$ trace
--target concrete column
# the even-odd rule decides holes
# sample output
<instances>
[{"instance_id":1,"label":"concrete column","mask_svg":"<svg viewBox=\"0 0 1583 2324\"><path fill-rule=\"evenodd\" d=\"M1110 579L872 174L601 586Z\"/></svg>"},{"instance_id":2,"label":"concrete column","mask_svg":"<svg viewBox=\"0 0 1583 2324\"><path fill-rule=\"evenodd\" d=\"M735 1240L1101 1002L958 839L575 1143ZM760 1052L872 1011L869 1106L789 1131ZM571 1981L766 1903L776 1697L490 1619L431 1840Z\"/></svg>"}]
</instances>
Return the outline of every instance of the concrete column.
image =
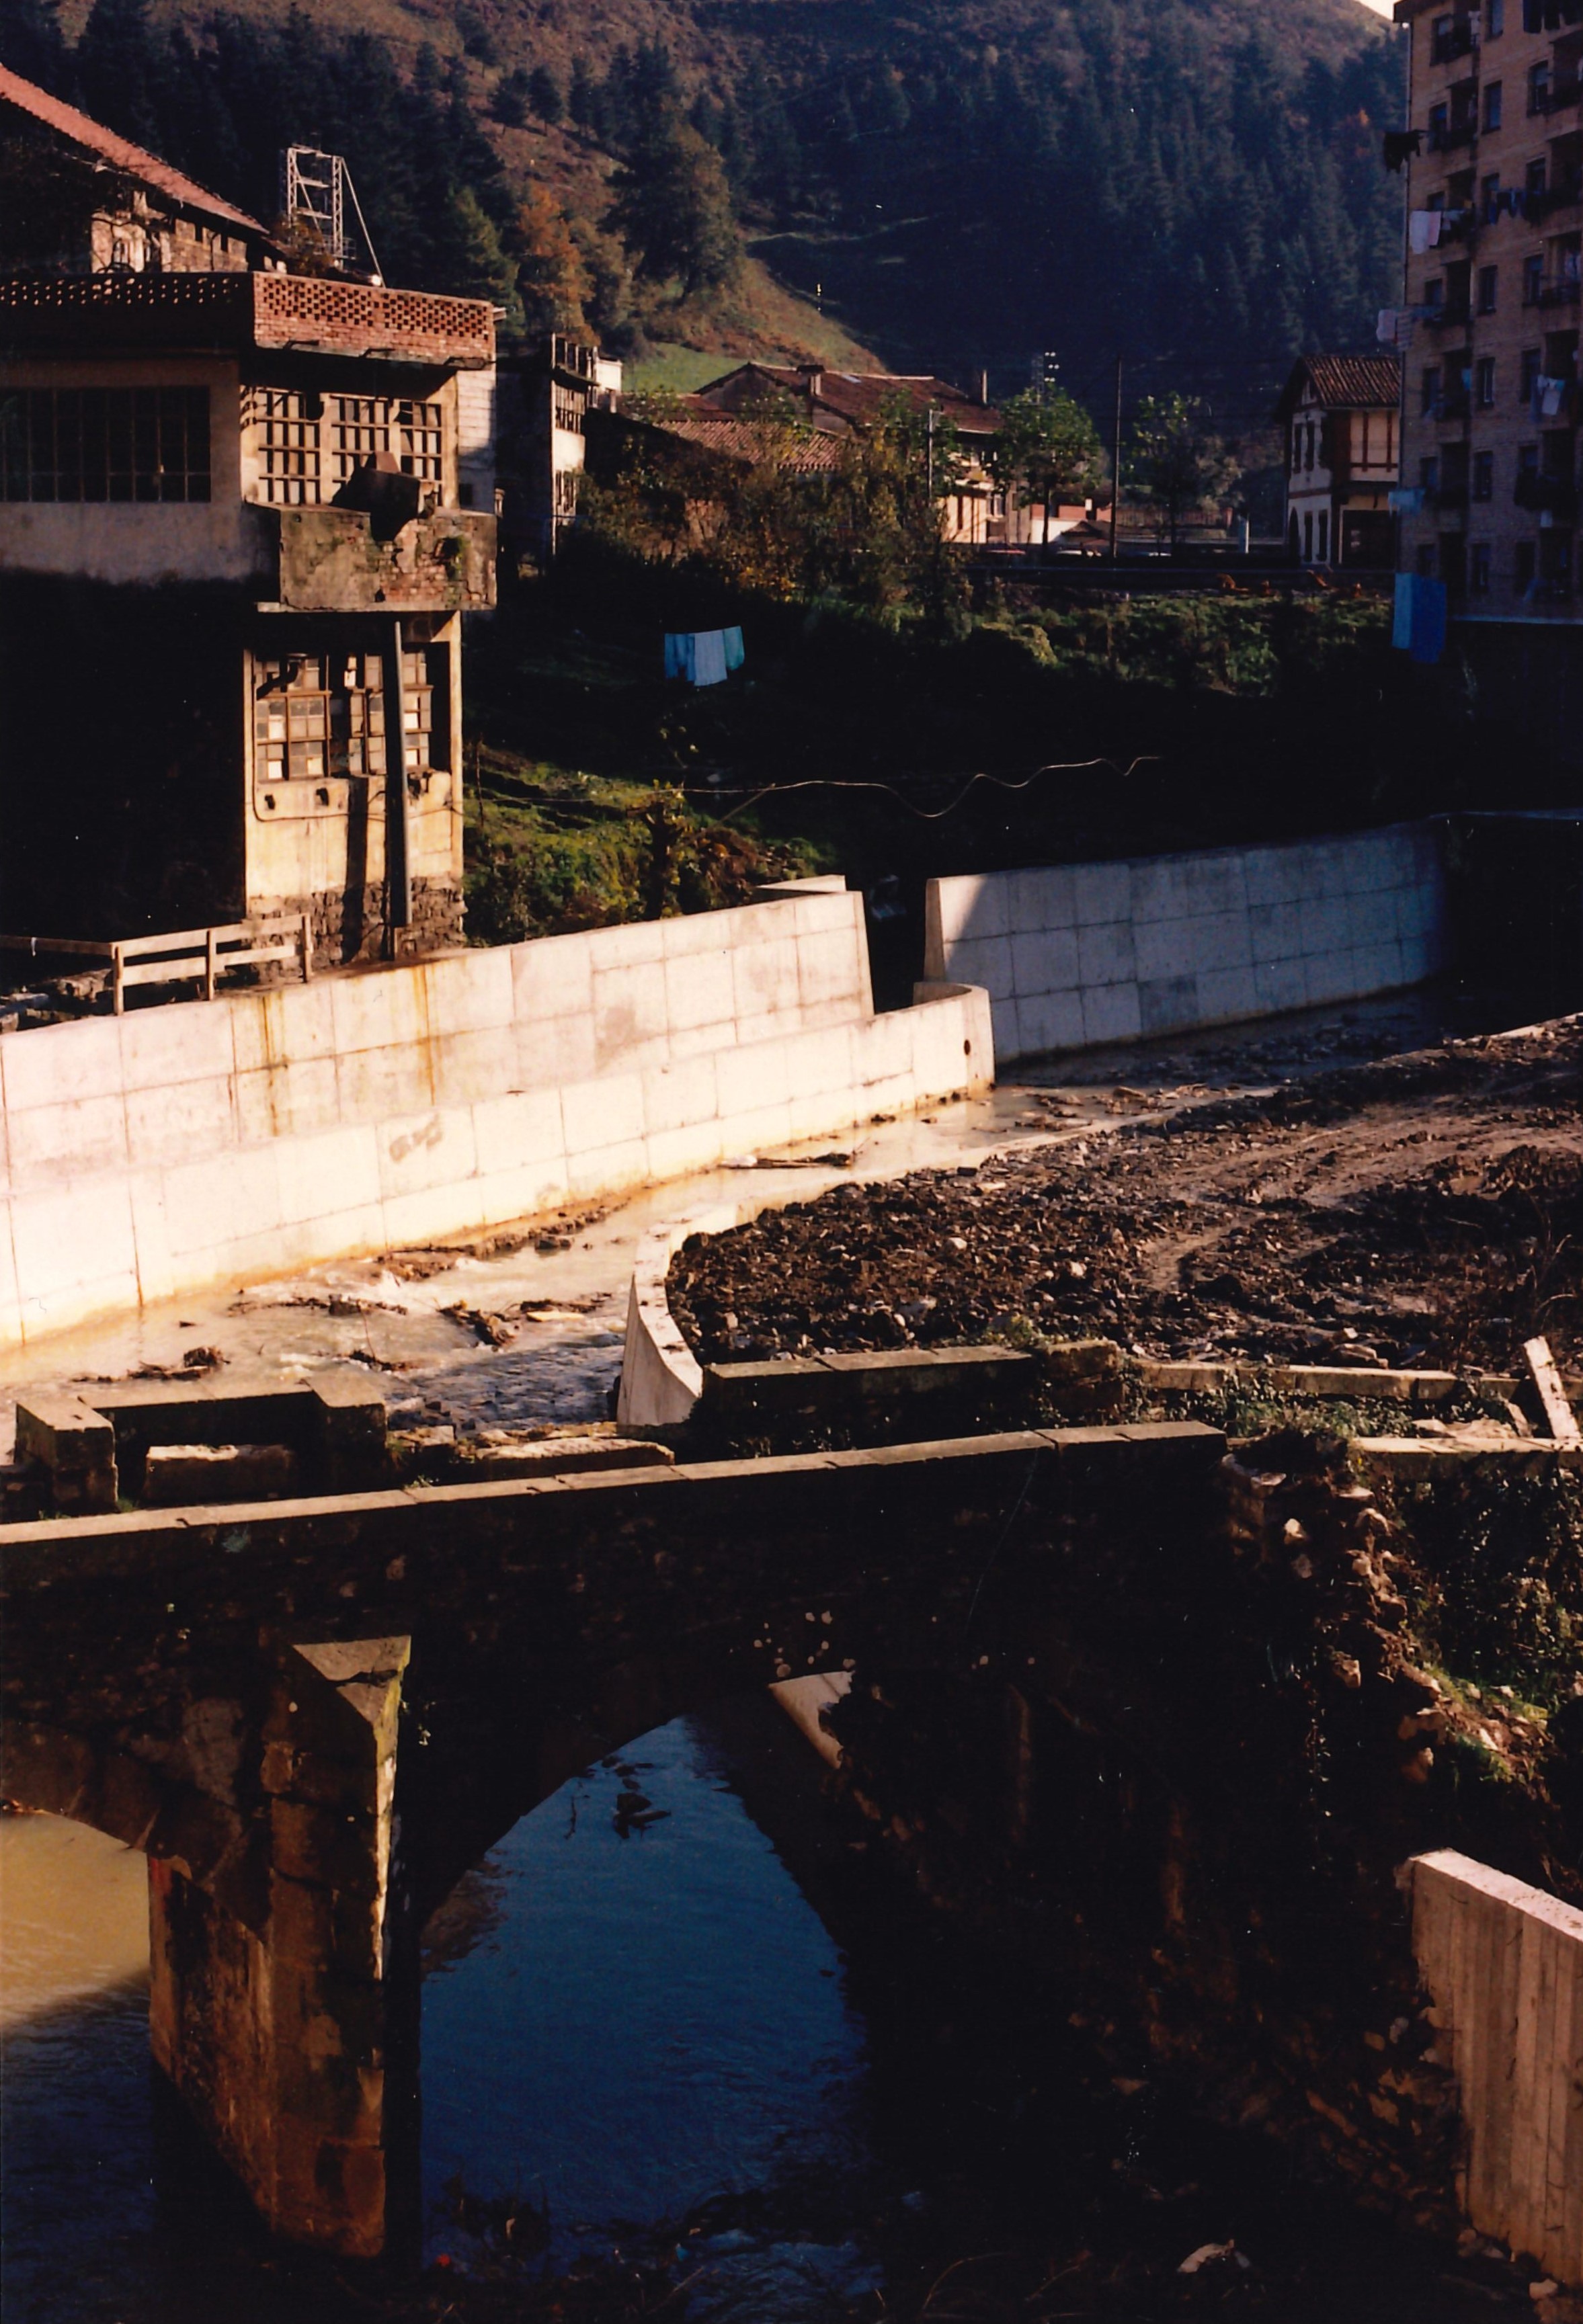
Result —
<instances>
[{"instance_id":1,"label":"concrete column","mask_svg":"<svg viewBox=\"0 0 1583 2324\"><path fill-rule=\"evenodd\" d=\"M267 1860L245 1920L227 1910L167 1861L151 1860L152 2042L156 2060L275 2233L354 2257L375 2257L388 2247L391 2198L414 2166L416 1956L392 1868L397 1722L410 1640L400 1637L288 1649L264 1727L263 1778L268 1832Z\"/></svg>"},{"instance_id":2,"label":"concrete column","mask_svg":"<svg viewBox=\"0 0 1583 2324\"><path fill-rule=\"evenodd\" d=\"M383 691L384 709L384 835L387 907L393 957L397 948L396 931L412 926L411 833L405 759L403 641L402 622L396 619L386 634L383 658Z\"/></svg>"},{"instance_id":3,"label":"concrete column","mask_svg":"<svg viewBox=\"0 0 1583 2324\"><path fill-rule=\"evenodd\" d=\"M1413 1948L1432 1998L1440 2057L1456 2075L1467 2141L1461 2193L1467 2219L1482 2233L1534 2256L1561 2283L1583 2287L1583 1912L1537 1888L1449 1849L1414 1858L1412 1867Z\"/></svg>"}]
</instances>

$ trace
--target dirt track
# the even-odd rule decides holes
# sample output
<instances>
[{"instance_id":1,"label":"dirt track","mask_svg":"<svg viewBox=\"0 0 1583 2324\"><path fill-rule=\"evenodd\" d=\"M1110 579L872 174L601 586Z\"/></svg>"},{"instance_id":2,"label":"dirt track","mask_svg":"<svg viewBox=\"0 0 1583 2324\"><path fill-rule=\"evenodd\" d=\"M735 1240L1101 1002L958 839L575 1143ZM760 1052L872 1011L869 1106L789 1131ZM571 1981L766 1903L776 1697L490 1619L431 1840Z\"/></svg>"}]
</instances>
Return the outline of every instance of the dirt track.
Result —
<instances>
[{"instance_id":1,"label":"dirt track","mask_svg":"<svg viewBox=\"0 0 1583 2324\"><path fill-rule=\"evenodd\" d=\"M949 1342L994 1336L1109 1337L1143 1355L1509 1369L1536 1331L1565 1359L1583 1359L1583 1021L1569 1019L1532 1035L1458 1042L1286 1084L1266 1097L1216 1101L966 1169L846 1187L682 1251L670 1271L670 1302L687 1336L705 1360Z\"/></svg>"}]
</instances>

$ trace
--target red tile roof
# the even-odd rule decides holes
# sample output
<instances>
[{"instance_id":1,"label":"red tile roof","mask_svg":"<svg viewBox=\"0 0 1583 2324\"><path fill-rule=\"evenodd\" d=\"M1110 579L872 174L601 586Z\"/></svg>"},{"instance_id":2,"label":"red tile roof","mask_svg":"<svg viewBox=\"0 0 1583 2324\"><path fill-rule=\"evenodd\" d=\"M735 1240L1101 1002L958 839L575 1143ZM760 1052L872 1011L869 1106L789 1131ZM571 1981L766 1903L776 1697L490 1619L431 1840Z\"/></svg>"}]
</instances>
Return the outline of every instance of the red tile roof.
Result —
<instances>
[{"instance_id":1,"label":"red tile roof","mask_svg":"<svg viewBox=\"0 0 1583 2324\"><path fill-rule=\"evenodd\" d=\"M6 68L0 66L0 104L9 104L98 160L160 190L186 208L195 209L265 240L272 238L264 226L170 165Z\"/></svg>"},{"instance_id":2,"label":"red tile roof","mask_svg":"<svg viewBox=\"0 0 1583 2324\"><path fill-rule=\"evenodd\" d=\"M920 414L934 407L964 434L988 435L999 430L1001 414L992 407L978 403L955 385L933 374L862 374L754 362L743 365L695 391L699 400L723 409L741 409L757 399L784 394L809 410L817 425L821 413L850 429L874 425L888 405L900 401Z\"/></svg>"},{"instance_id":3,"label":"red tile roof","mask_svg":"<svg viewBox=\"0 0 1583 2324\"><path fill-rule=\"evenodd\" d=\"M653 418L647 423L724 457L752 465L766 463L799 473L825 473L835 469L840 458L839 439L826 433L776 422L744 419L722 413L685 410L673 415Z\"/></svg>"},{"instance_id":4,"label":"red tile roof","mask_svg":"<svg viewBox=\"0 0 1583 2324\"><path fill-rule=\"evenodd\" d=\"M1307 383L1311 383L1319 403L1329 409L1396 408L1401 395L1401 364L1393 354L1365 356L1314 355L1299 358L1275 410L1278 420L1290 416Z\"/></svg>"}]
</instances>

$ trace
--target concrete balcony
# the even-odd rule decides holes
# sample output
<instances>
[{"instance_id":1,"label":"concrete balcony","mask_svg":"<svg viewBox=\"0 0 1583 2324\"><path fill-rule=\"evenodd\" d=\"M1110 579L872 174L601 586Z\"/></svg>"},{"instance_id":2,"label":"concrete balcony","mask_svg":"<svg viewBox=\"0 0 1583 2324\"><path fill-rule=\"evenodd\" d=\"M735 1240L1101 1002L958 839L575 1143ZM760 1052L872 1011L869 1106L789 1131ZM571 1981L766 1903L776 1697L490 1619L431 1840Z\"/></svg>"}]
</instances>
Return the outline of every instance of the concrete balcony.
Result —
<instances>
[{"instance_id":1,"label":"concrete balcony","mask_svg":"<svg viewBox=\"0 0 1583 2324\"><path fill-rule=\"evenodd\" d=\"M366 512L335 507L251 507L249 513L259 541L260 599L282 610L353 613L448 613L487 610L495 604L496 526L493 516L472 511L443 510L415 518L384 538Z\"/></svg>"}]
</instances>

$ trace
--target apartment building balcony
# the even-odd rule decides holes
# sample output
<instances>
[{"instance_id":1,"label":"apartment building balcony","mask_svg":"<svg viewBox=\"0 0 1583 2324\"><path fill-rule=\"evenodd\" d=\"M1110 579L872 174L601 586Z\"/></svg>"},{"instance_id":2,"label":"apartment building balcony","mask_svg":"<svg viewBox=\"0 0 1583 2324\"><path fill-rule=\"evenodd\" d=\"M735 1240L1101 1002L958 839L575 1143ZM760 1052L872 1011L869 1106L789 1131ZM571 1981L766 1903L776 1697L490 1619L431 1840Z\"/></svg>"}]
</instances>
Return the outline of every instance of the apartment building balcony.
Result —
<instances>
[{"instance_id":1,"label":"apartment building balcony","mask_svg":"<svg viewBox=\"0 0 1583 2324\"><path fill-rule=\"evenodd\" d=\"M1428 416L1439 424L1465 424L1471 415L1471 401L1468 392L1463 391L1443 395L1434 400L1429 408Z\"/></svg>"},{"instance_id":2,"label":"apartment building balcony","mask_svg":"<svg viewBox=\"0 0 1583 2324\"><path fill-rule=\"evenodd\" d=\"M249 503L248 515L255 537L259 601L282 611L436 614L487 610L495 603L496 527L493 514L446 508L414 517L392 533L364 511L330 506L277 507Z\"/></svg>"},{"instance_id":3,"label":"apartment building balcony","mask_svg":"<svg viewBox=\"0 0 1583 2324\"><path fill-rule=\"evenodd\" d=\"M1583 282L1576 274L1546 279L1539 284L1531 303L1537 308L1550 309L1578 306L1583 294Z\"/></svg>"},{"instance_id":4,"label":"apartment building balcony","mask_svg":"<svg viewBox=\"0 0 1583 2324\"><path fill-rule=\"evenodd\" d=\"M1449 152L1472 146L1476 142L1477 132L1477 120L1470 118L1465 121L1432 125L1429 133L1426 145L1430 152Z\"/></svg>"},{"instance_id":5,"label":"apartment building balcony","mask_svg":"<svg viewBox=\"0 0 1583 2324\"><path fill-rule=\"evenodd\" d=\"M1583 78L1573 78L1551 83L1548 88L1535 90L1531 94L1528 108L1529 117L1547 117L1576 110L1583 101Z\"/></svg>"},{"instance_id":6,"label":"apartment building balcony","mask_svg":"<svg viewBox=\"0 0 1583 2324\"><path fill-rule=\"evenodd\" d=\"M1521 474L1516 479L1514 490L1514 500L1516 506L1526 511L1550 516L1565 523L1575 522L1578 508L1578 486L1568 478L1540 474Z\"/></svg>"},{"instance_id":7,"label":"apartment building balcony","mask_svg":"<svg viewBox=\"0 0 1583 2324\"><path fill-rule=\"evenodd\" d=\"M1464 299L1442 303L1426 310L1423 318L1429 327L1437 330L1454 327L1467 328L1473 320L1471 302Z\"/></svg>"},{"instance_id":8,"label":"apartment building balcony","mask_svg":"<svg viewBox=\"0 0 1583 2324\"><path fill-rule=\"evenodd\" d=\"M1449 27L1436 30L1431 35L1430 61L1433 65L1445 65L1477 52L1478 46L1477 21L1470 15L1460 18Z\"/></svg>"}]
</instances>

